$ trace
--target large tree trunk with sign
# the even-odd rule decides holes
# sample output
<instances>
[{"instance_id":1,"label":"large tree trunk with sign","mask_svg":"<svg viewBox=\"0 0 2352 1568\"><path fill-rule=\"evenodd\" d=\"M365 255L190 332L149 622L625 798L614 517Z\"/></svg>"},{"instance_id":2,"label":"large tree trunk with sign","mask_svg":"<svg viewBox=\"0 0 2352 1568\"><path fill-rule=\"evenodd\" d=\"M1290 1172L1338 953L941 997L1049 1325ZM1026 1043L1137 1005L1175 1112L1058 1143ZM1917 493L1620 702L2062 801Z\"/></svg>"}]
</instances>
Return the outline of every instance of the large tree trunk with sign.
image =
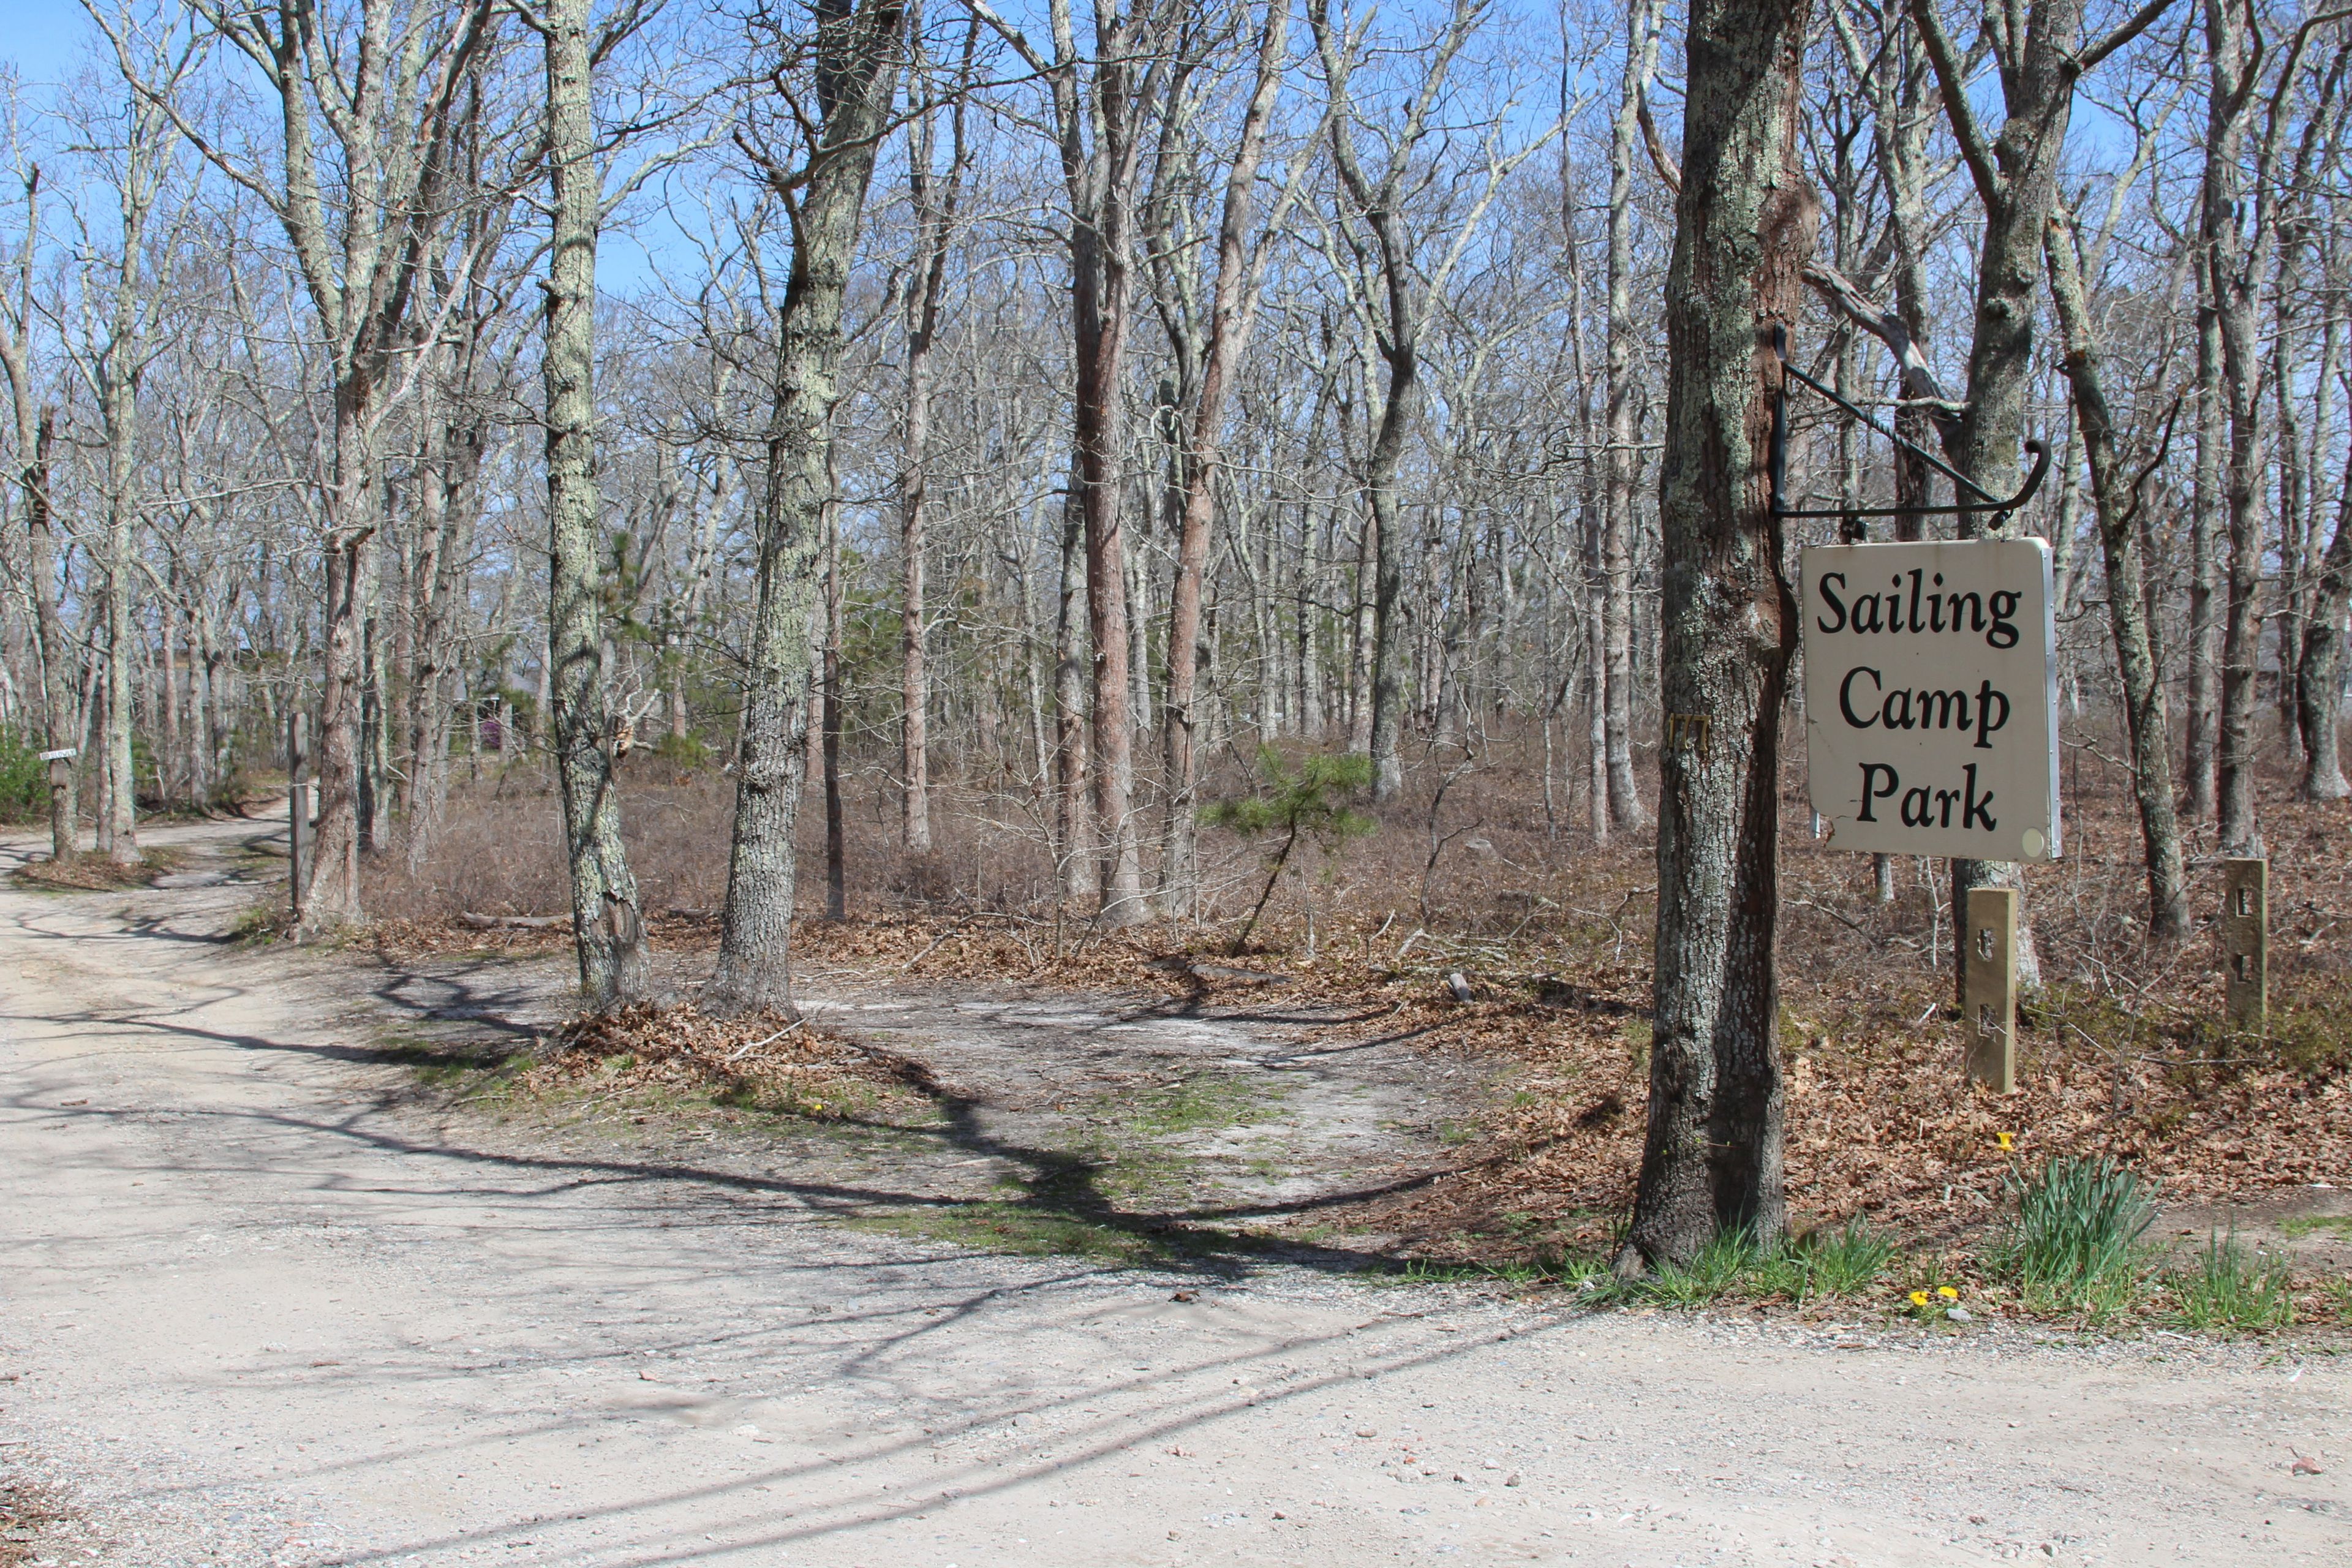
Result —
<instances>
[{"instance_id":1,"label":"large tree trunk with sign","mask_svg":"<svg viewBox=\"0 0 2352 1568\"><path fill-rule=\"evenodd\" d=\"M1749 1226L1767 1238L1783 1230L1782 1092L1774 956L1780 722L1798 623L1770 500L1768 453L1779 367L1769 329L1792 320L1819 207L1799 174L1798 94L1809 0L1695 0L1689 18L1684 171L1666 297L1670 384L1660 484L1664 562L1661 616L1665 742L1661 751L1654 1017L1648 1130L1634 1216L1620 1270L1689 1259L1722 1227Z\"/></svg>"}]
</instances>

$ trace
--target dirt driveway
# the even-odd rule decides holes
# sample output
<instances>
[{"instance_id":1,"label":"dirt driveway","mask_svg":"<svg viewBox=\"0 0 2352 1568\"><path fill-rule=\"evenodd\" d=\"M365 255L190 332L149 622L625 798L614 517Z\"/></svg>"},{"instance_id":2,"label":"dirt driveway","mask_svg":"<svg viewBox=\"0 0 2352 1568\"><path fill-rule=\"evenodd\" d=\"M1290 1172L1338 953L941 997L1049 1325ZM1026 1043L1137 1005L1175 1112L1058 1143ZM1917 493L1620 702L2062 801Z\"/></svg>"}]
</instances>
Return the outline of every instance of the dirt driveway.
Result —
<instances>
[{"instance_id":1,"label":"dirt driveway","mask_svg":"<svg viewBox=\"0 0 2352 1568\"><path fill-rule=\"evenodd\" d=\"M908 1186L911 1173L877 1156L866 1177L817 1182L788 1150L755 1170L739 1147L707 1160L420 1110L380 1048L388 1015L454 1009L347 957L240 950L219 940L247 891L207 884L239 830L176 829L198 858L177 886L128 895L0 893L0 1470L55 1487L79 1518L33 1544L34 1562L122 1564L730 1563L919 1568L1238 1563L1348 1565L1449 1557L1469 1563L2345 1563L2352 1555L2352 1366L2313 1347L2208 1346L2170 1336L2080 1345L1992 1326L1961 1336L1674 1316L1594 1314L1350 1277L1339 1258L1150 1271L1085 1259L996 1257L841 1222ZM1297 1161L1236 1146L1233 1181L1256 1172L1264 1201L1297 1200L1304 1171L1396 1165L1402 1145L1345 1157L1305 1146L1399 1138L1397 1115L1361 1109L1340 1072L1293 1097ZM1029 1037L1087 1034L1055 1060L1129 1058L1092 1003L1020 1019ZM1239 1062L1281 1057L1286 1030L1231 1021L1189 1037ZM912 1180L1000 1156L935 1151ZM1030 1004L974 995L973 1029ZM951 1054L957 1030L940 1025L912 1034ZM1140 1035L1173 1052L1185 1028Z\"/></svg>"}]
</instances>

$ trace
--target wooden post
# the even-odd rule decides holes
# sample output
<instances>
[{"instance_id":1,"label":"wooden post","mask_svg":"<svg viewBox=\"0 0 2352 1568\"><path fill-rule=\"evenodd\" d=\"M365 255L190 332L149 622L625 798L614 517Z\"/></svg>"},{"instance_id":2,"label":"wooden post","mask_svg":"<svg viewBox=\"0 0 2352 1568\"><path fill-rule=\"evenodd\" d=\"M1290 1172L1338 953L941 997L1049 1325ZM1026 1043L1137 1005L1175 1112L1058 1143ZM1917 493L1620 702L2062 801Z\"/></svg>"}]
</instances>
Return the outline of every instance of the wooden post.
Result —
<instances>
[{"instance_id":1,"label":"wooden post","mask_svg":"<svg viewBox=\"0 0 2352 1568\"><path fill-rule=\"evenodd\" d=\"M2010 888L1977 888L1969 889L1964 932L1965 973L1964 1002L1968 1044L1967 1077L2004 1094L2014 1089L2015 965L2017 889Z\"/></svg>"},{"instance_id":2,"label":"wooden post","mask_svg":"<svg viewBox=\"0 0 2352 1568\"><path fill-rule=\"evenodd\" d=\"M310 823L307 713L298 710L289 712L288 720L288 748L289 836L289 900L291 910L299 916L302 910L308 866L310 857Z\"/></svg>"},{"instance_id":3,"label":"wooden post","mask_svg":"<svg viewBox=\"0 0 2352 1568\"><path fill-rule=\"evenodd\" d=\"M74 777L73 760L78 754L78 748L68 747L39 752L39 759L47 764L47 774L49 786L53 861L60 865L73 858L76 849L72 801Z\"/></svg>"},{"instance_id":4,"label":"wooden post","mask_svg":"<svg viewBox=\"0 0 2352 1568\"><path fill-rule=\"evenodd\" d=\"M2224 955L2227 1017L2235 1027L2261 1031L2266 1028L2267 992L2267 858L2234 858L2225 860L2224 907L2220 927Z\"/></svg>"}]
</instances>

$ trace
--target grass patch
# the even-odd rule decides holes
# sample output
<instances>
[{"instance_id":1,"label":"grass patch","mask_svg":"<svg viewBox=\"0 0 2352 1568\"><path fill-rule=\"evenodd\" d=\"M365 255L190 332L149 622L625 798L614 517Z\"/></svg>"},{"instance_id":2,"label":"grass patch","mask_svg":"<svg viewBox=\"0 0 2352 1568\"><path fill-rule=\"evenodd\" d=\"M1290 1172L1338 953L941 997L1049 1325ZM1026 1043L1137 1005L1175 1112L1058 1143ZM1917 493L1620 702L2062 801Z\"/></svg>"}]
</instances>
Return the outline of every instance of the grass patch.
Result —
<instances>
[{"instance_id":1,"label":"grass patch","mask_svg":"<svg viewBox=\"0 0 2352 1568\"><path fill-rule=\"evenodd\" d=\"M1035 1204L986 1201L899 1210L842 1220L850 1228L925 1241L950 1243L982 1251L1015 1255L1086 1257L1138 1267L1195 1261L1203 1250L1190 1233L1148 1234Z\"/></svg>"},{"instance_id":2,"label":"grass patch","mask_svg":"<svg viewBox=\"0 0 2352 1568\"><path fill-rule=\"evenodd\" d=\"M1625 1300L1689 1309L1727 1300L1805 1301L1864 1292L1877 1282L1896 1258L1893 1242L1857 1218L1837 1231L1819 1230L1797 1241L1760 1242L1751 1227L1722 1230L1685 1265L1664 1264L1650 1276L1622 1288Z\"/></svg>"},{"instance_id":3,"label":"grass patch","mask_svg":"<svg viewBox=\"0 0 2352 1568\"><path fill-rule=\"evenodd\" d=\"M2113 1159L2053 1158L2031 1180L2011 1174L2008 1184L2020 1204L2018 1215L1990 1254L1993 1267L2015 1279L2028 1310L2058 1313L2079 1312L2104 1319L2127 1310L2137 1304L2144 1289L2147 1250L2141 1239L2153 1219L2152 1184Z\"/></svg>"},{"instance_id":4,"label":"grass patch","mask_svg":"<svg viewBox=\"0 0 2352 1568\"><path fill-rule=\"evenodd\" d=\"M476 1098L490 1089L509 1088L523 1065L523 1052L497 1044L478 1041L451 1043L410 1037L389 1036L383 1038L378 1048L383 1060L406 1068L420 1086L442 1091L460 1091Z\"/></svg>"},{"instance_id":5,"label":"grass patch","mask_svg":"<svg viewBox=\"0 0 2352 1568\"><path fill-rule=\"evenodd\" d=\"M2284 1260L2261 1261L2233 1236L2211 1235L2192 1268L2173 1271L2167 1279L2178 1301L2178 1318L2186 1327L2211 1332L2260 1332L2290 1326L2294 1317L2291 1281Z\"/></svg>"},{"instance_id":6,"label":"grass patch","mask_svg":"<svg viewBox=\"0 0 2352 1568\"><path fill-rule=\"evenodd\" d=\"M1278 1109L1280 1096L1235 1076L1205 1074L1144 1095L1126 1121L1134 1131L1150 1136L1170 1136L1242 1126L1270 1118ZM1114 1115L1119 1103L1135 1103L1123 1099L1106 1103Z\"/></svg>"},{"instance_id":7,"label":"grass patch","mask_svg":"<svg viewBox=\"0 0 2352 1568\"><path fill-rule=\"evenodd\" d=\"M2305 1215L2286 1218L2281 1222L2280 1230L2290 1238L2297 1238L2325 1231L2352 1237L2352 1215Z\"/></svg>"}]
</instances>

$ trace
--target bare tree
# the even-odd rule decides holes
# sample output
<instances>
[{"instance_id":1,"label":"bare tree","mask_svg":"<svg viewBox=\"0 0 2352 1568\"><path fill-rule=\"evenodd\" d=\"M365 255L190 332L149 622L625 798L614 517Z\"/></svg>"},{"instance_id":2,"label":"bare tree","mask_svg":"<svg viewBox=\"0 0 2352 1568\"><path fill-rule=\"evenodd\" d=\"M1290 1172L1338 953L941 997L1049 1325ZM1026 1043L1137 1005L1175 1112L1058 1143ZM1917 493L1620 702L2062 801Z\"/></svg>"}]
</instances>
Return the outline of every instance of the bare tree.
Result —
<instances>
[{"instance_id":1,"label":"bare tree","mask_svg":"<svg viewBox=\"0 0 2352 1568\"><path fill-rule=\"evenodd\" d=\"M1181 497L1177 563L1170 600L1168 680L1164 729L1167 800L1162 884L1165 912L1181 919L1193 914L1198 889L1198 678L1202 661L1201 615L1223 444L1228 383L1251 335L1274 231L1279 230L1297 190L1311 137L1294 159L1264 234L1251 235L1254 186L1286 64L1288 0L1267 0L1259 23L1255 80L1227 174L1216 240L1216 271L1204 339L1197 346L1198 378L1189 433L1181 447Z\"/></svg>"},{"instance_id":2,"label":"bare tree","mask_svg":"<svg viewBox=\"0 0 2352 1568\"><path fill-rule=\"evenodd\" d=\"M764 21L773 56L762 80L790 110L808 146L805 159L789 163L751 128L736 135L791 224L794 246L776 334L773 399L765 441L767 475L758 524L758 593L745 684L736 805L718 964L704 995L707 1005L738 1011L791 1010L790 934L796 883L794 829L806 768L811 693L810 629L819 585L825 507L831 499L831 420L837 397L843 306L877 142L891 121L905 10L898 0L832 0L819 11L812 45L814 93L801 89L801 49L772 21Z\"/></svg>"},{"instance_id":3,"label":"bare tree","mask_svg":"<svg viewBox=\"0 0 2352 1568\"><path fill-rule=\"evenodd\" d=\"M547 93L546 153L553 200L542 351L550 549L549 654L555 766L562 802L576 951L582 988L593 1006L604 1010L644 997L650 985L637 891L622 841L616 754L629 743L625 717L613 710L604 666L604 563L607 554L595 452L595 262L604 197L594 126L594 65L635 18L625 12L618 26L592 40L588 0L547 0L540 16L522 12L543 39Z\"/></svg>"},{"instance_id":4,"label":"bare tree","mask_svg":"<svg viewBox=\"0 0 2352 1568\"><path fill-rule=\"evenodd\" d=\"M2116 652L2135 795L2141 824L2150 904L2149 936L2168 945L2186 936L2188 922L2184 866L2175 811L2168 721L2145 597L2145 571L2138 546L2138 513L2145 503L2147 481L2164 458L2170 434L2168 423L2161 442L2137 477L2128 476L2104 386L2084 279L2079 240L2070 216L2053 212L2046 239L2050 281L2063 337L2062 367L2071 385L2077 426L2086 452L2106 576L2110 627Z\"/></svg>"},{"instance_id":5,"label":"bare tree","mask_svg":"<svg viewBox=\"0 0 2352 1568\"><path fill-rule=\"evenodd\" d=\"M319 820L301 915L304 934L320 935L360 918L358 811L362 598L380 516L379 424L406 338L422 239L445 217L440 191L458 89L488 45L498 7L491 0L411 9L397 0L356 0L332 10L326 0L287 0L273 9L239 8L190 0L191 8L219 40L243 56L275 102L276 137L267 148L241 148L183 113L146 72L124 30L95 13L133 90L165 112L215 167L268 210L281 227L324 339L332 397L332 465L320 488L325 600L318 762Z\"/></svg>"},{"instance_id":6,"label":"bare tree","mask_svg":"<svg viewBox=\"0 0 2352 1568\"><path fill-rule=\"evenodd\" d=\"M930 684L927 664L926 530L929 486L929 456L935 376L933 359L951 247L971 153L966 136L966 114L980 26L975 16L966 27L961 65L946 105L948 163L945 171L936 169L939 107L928 104L913 116L909 125L908 192L916 236L904 305L907 347L899 492L902 595L902 843L910 852L927 852L930 847L928 713ZM911 11L908 27L913 66L921 91L929 89L922 19L919 9Z\"/></svg>"}]
</instances>

